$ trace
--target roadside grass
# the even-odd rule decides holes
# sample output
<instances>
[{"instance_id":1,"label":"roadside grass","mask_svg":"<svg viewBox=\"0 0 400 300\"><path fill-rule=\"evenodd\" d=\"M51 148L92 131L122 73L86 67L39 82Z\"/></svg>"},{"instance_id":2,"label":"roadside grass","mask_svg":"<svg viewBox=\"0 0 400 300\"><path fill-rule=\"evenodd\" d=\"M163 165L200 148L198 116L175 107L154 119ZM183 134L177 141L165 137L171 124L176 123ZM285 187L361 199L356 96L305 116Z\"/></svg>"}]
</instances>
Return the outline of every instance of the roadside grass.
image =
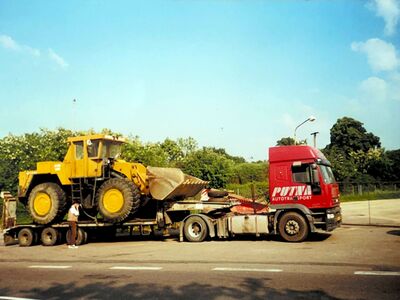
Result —
<instances>
[{"instance_id":1,"label":"roadside grass","mask_svg":"<svg viewBox=\"0 0 400 300\"><path fill-rule=\"evenodd\" d=\"M367 192L360 194L349 194L341 195L340 200L342 202L364 201L368 200L372 200L393 199L400 199L400 191L389 191L377 190L373 192Z\"/></svg>"}]
</instances>

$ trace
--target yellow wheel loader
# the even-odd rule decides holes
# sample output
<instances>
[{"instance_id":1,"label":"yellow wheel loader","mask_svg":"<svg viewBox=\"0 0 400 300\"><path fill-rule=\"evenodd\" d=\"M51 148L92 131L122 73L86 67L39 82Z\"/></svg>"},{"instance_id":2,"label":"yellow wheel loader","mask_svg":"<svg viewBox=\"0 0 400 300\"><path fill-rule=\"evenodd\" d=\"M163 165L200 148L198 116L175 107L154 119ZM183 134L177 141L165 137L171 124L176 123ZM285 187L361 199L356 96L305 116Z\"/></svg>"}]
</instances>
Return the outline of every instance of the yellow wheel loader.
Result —
<instances>
[{"instance_id":1,"label":"yellow wheel loader","mask_svg":"<svg viewBox=\"0 0 400 300\"><path fill-rule=\"evenodd\" d=\"M69 147L63 162L55 161L38 162L36 170L19 172L19 186L18 197L21 202L25 204L35 223L40 224L48 224L61 221L72 202L80 202L85 212L95 218L99 213L105 221L113 223L124 222L129 216L133 216L140 210L142 205L150 200L163 201L172 201L184 199L195 195L206 186L207 182L185 174L180 169L172 168L147 167L139 163L132 163L119 159L124 139L106 135L100 134L68 138Z\"/></svg>"}]
</instances>

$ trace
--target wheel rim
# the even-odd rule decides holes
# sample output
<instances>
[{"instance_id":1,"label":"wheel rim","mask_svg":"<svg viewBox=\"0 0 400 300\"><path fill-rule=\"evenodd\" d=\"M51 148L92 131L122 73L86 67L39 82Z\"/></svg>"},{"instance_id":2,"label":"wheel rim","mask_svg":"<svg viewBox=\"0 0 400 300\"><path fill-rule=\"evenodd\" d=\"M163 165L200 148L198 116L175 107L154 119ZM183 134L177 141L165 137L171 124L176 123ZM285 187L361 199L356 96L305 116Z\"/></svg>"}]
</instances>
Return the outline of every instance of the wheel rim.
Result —
<instances>
[{"instance_id":1,"label":"wheel rim","mask_svg":"<svg viewBox=\"0 0 400 300\"><path fill-rule=\"evenodd\" d=\"M36 196L33 203L34 212L40 216L44 216L47 215L50 211L52 206L51 199L49 195L45 193L41 192L38 192Z\"/></svg>"},{"instance_id":2,"label":"wheel rim","mask_svg":"<svg viewBox=\"0 0 400 300\"><path fill-rule=\"evenodd\" d=\"M201 234L202 230L202 226L201 224L197 222L193 222L189 227L188 229L188 233L193 237L199 237Z\"/></svg>"},{"instance_id":3,"label":"wheel rim","mask_svg":"<svg viewBox=\"0 0 400 300\"><path fill-rule=\"evenodd\" d=\"M45 235L45 240L48 242L50 242L54 240L54 237L52 233L48 232L46 232Z\"/></svg>"},{"instance_id":4,"label":"wheel rim","mask_svg":"<svg viewBox=\"0 0 400 300\"><path fill-rule=\"evenodd\" d=\"M103 199L103 203L104 207L108 212L113 213L119 212L123 208L124 200L123 194L117 189L109 189L104 195Z\"/></svg>"},{"instance_id":5,"label":"wheel rim","mask_svg":"<svg viewBox=\"0 0 400 300\"><path fill-rule=\"evenodd\" d=\"M300 229L300 225L294 220L290 220L286 223L285 230L289 235L295 235L299 233Z\"/></svg>"}]
</instances>

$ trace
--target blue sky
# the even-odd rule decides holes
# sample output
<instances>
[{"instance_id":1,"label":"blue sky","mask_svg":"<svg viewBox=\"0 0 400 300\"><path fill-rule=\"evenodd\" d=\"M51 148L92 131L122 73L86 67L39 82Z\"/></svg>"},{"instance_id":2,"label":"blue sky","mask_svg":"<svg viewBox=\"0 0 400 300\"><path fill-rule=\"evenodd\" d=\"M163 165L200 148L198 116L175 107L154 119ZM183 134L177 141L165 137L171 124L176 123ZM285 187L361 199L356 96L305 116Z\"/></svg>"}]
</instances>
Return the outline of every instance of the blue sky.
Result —
<instances>
[{"instance_id":1,"label":"blue sky","mask_svg":"<svg viewBox=\"0 0 400 300\"><path fill-rule=\"evenodd\" d=\"M108 128L126 135L138 135L144 142L158 142L167 138L194 137L201 146L224 147L231 155L240 155L249 160L267 159L267 148L283 137L293 136L294 128L311 115L316 117L316 122L303 124L297 131L298 138L312 140L310 133L318 131L318 146L323 147L329 143L329 131L338 118L350 116L364 123L365 128L381 138L382 146L388 149L400 149L400 0L350 1L242 1L226 0L204 1L196 0L176 1L44 1L0 1L0 136L37 131L40 127L52 129L59 127L83 130Z\"/></svg>"}]
</instances>

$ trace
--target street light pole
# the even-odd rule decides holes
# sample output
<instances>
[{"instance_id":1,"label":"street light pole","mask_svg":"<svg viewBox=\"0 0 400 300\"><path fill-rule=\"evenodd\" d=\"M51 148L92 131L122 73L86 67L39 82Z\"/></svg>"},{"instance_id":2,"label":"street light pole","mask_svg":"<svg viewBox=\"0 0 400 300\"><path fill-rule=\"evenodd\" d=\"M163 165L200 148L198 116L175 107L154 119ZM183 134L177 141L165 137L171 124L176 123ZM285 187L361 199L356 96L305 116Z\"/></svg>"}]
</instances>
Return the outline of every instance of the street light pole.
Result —
<instances>
[{"instance_id":1,"label":"street light pole","mask_svg":"<svg viewBox=\"0 0 400 300\"><path fill-rule=\"evenodd\" d=\"M310 134L313 136L313 145L315 149L317 146L316 141L316 137L318 133L319 135L319 132L314 132Z\"/></svg>"},{"instance_id":2,"label":"street light pole","mask_svg":"<svg viewBox=\"0 0 400 300\"><path fill-rule=\"evenodd\" d=\"M313 116L311 116L297 126L294 131L294 140L296 145L297 143L297 141L296 132L298 128L307 122L312 122L316 120L317 119Z\"/></svg>"}]
</instances>

